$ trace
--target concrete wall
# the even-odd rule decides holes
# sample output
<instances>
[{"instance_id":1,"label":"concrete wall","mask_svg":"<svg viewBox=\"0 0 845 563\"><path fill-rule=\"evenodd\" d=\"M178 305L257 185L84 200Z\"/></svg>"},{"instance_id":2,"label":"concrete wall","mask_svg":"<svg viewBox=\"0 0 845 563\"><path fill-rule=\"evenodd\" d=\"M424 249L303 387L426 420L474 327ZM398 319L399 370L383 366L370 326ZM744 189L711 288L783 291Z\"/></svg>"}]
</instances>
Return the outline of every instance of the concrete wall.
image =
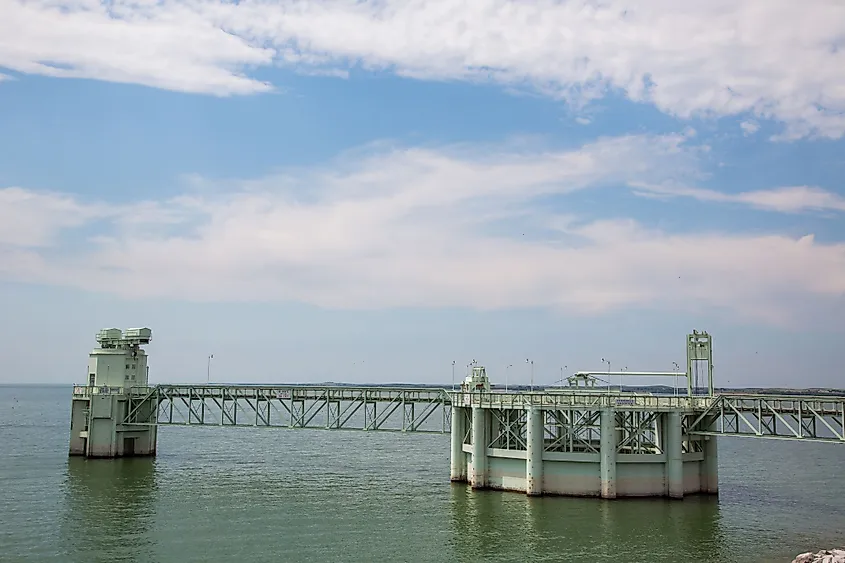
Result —
<instances>
[{"instance_id":1,"label":"concrete wall","mask_svg":"<svg viewBox=\"0 0 845 563\"><path fill-rule=\"evenodd\" d=\"M526 488L526 464L525 459L521 459L488 457L487 487L494 489L518 491L525 492Z\"/></svg>"},{"instance_id":2,"label":"concrete wall","mask_svg":"<svg viewBox=\"0 0 845 563\"><path fill-rule=\"evenodd\" d=\"M89 357L89 374L95 373L95 386L124 387L125 383L126 371L125 367L127 358L124 350L114 349L96 349Z\"/></svg>"},{"instance_id":3,"label":"concrete wall","mask_svg":"<svg viewBox=\"0 0 845 563\"><path fill-rule=\"evenodd\" d=\"M71 413L71 429L69 445L69 455L83 455L87 457L113 458L132 455L139 456L156 455L157 428L153 426L127 426L122 424L129 404L127 396L116 394L94 394L84 399L73 399ZM154 408L154 401L150 401L143 407L148 411Z\"/></svg>"},{"instance_id":4,"label":"concrete wall","mask_svg":"<svg viewBox=\"0 0 845 563\"><path fill-rule=\"evenodd\" d=\"M87 434L86 430L87 412L89 405L88 399L72 399L69 451L69 455L85 455L86 451Z\"/></svg>"},{"instance_id":5,"label":"concrete wall","mask_svg":"<svg viewBox=\"0 0 845 563\"><path fill-rule=\"evenodd\" d=\"M89 356L87 384L90 382L90 374L95 374L95 386L121 387L147 386L147 356L143 350L139 350L137 356L133 356L131 350L117 349L95 349Z\"/></svg>"},{"instance_id":6,"label":"concrete wall","mask_svg":"<svg viewBox=\"0 0 845 563\"><path fill-rule=\"evenodd\" d=\"M663 496L668 494L667 481L667 471L665 461L628 463L617 461L617 495L626 497L647 496ZM660 455L648 455L648 457L664 458Z\"/></svg>"},{"instance_id":7,"label":"concrete wall","mask_svg":"<svg viewBox=\"0 0 845 563\"><path fill-rule=\"evenodd\" d=\"M547 452L544 456L544 467L543 492L549 494L572 496L601 496L600 458L598 454L568 454L578 456L578 461L565 461L545 459L551 452ZM589 462L586 456L590 457Z\"/></svg>"},{"instance_id":8,"label":"concrete wall","mask_svg":"<svg viewBox=\"0 0 845 563\"><path fill-rule=\"evenodd\" d=\"M553 452L545 452L543 463L542 493L567 496L602 496L599 454L567 454L573 457L570 461L564 461L563 455ZM617 460L615 489L617 497L633 497L668 496L667 466L666 462L630 461ZM526 492L526 461L523 452L514 451L503 454L501 450L488 449L486 463L486 485L482 488ZM683 494L707 493L707 489L701 478L701 469L704 464L699 461L685 461L683 465ZM471 454L461 452L470 459L468 465L472 467ZM512 457L513 453L522 453L520 457ZM587 461L587 455L595 459Z\"/></svg>"}]
</instances>

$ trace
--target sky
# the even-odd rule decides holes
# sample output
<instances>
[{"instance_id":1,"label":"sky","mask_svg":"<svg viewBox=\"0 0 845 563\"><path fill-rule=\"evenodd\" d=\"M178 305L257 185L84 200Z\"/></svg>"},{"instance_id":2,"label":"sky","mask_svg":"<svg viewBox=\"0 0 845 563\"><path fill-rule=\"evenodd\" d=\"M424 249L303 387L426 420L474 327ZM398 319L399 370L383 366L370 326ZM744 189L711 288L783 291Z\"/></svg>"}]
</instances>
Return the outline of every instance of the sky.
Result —
<instances>
[{"instance_id":1,"label":"sky","mask_svg":"<svg viewBox=\"0 0 845 563\"><path fill-rule=\"evenodd\" d=\"M837 0L578 1L434 0L155 0L0 0L0 383L69 383L85 381L87 358L99 328L151 327L150 374L152 382L410 382L451 384L473 360L485 366L494 382L530 383L550 384L579 369L667 371L684 362L686 334L695 328L712 333L717 386L845 386L839 355L845 334L845 4Z\"/></svg>"}]
</instances>

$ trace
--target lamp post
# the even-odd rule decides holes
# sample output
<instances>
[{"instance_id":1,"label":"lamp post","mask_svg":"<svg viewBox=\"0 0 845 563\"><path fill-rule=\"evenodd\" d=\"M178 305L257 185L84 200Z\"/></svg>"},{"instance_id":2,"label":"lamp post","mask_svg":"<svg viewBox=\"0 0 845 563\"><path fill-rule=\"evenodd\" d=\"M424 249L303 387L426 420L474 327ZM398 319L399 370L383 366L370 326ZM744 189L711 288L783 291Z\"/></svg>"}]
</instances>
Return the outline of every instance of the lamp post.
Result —
<instances>
[{"instance_id":1,"label":"lamp post","mask_svg":"<svg viewBox=\"0 0 845 563\"><path fill-rule=\"evenodd\" d=\"M526 358L526 363L530 365L530 389L533 393L534 383L534 374L533 367L534 363L533 360Z\"/></svg>"},{"instance_id":2,"label":"lamp post","mask_svg":"<svg viewBox=\"0 0 845 563\"><path fill-rule=\"evenodd\" d=\"M611 369L611 362L608 360L604 358L600 359L603 363L607 363L608 367L608 373L610 373ZM611 386L610 379L608 379L607 382L608 389L608 393L612 392L611 391Z\"/></svg>"},{"instance_id":3,"label":"lamp post","mask_svg":"<svg viewBox=\"0 0 845 563\"><path fill-rule=\"evenodd\" d=\"M207 364L207 384L210 383L210 369L211 361L213 358L213 354L208 355Z\"/></svg>"},{"instance_id":4,"label":"lamp post","mask_svg":"<svg viewBox=\"0 0 845 563\"><path fill-rule=\"evenodd\" d=\"M454 392L455 388L455 368L456 362L454 359L452 362L452 389Z\"/></svg>"},{"instance_id":5,"label":"lamp post","mask_svg":"<svg viewBox=\"0 0 845 563\"><path fill-rule=\"evenodd\" d=\"M505 371L505 391L507 394L508 390L508 371L511 366L512 368L512 364L510 364L506 366Z\"/></svg>"},{"instance_id":6,"label":"lamp post","mask_svg":"<svg viewBox=\"0 0 845 563\"><path fill-rule=\"evenodd\" d=\"M673 365L673 370L675 374L673 378L673 393L676 397L677 395L677 382L678 374L680 367L678 363L673 361L672 363Z\"/></svg>"},{"instance_id":7,"label":"lamp post","mask_svg":"<svg viewBox=\"0 0 845 563\"><path fill-rule=\"evenodd\" d=\"M568 365L565 365L561 367L561 377L559 381L559 382L562 387L565 377L564 373L567 369L568 371Z\"/></svg>"}]
</instances>

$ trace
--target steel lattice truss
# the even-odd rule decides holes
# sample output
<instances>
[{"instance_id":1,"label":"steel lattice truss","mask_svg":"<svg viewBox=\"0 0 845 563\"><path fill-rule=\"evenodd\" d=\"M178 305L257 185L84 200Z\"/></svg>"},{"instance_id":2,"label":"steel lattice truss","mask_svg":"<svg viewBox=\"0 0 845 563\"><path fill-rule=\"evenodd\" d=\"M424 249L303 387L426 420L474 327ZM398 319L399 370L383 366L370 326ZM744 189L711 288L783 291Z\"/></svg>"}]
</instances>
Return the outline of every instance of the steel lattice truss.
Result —
<instances>
[{"instance_id":1,"label":"steel lattice truss","mask_svg":"<svg viewBox=\"0 0 845 563\"><path fill-rule=\"evenodd\" d=\"M617 452L630 454L665 453L659 413L681 410L684 452L701 452L703 435L729 435L845 443L845 397L754 395L718 395L711 397L666 397L635 394L559 393L464 393L432 388L254 385L160 385L155 387L132 389L129 400L130 406L124 425L197 425L411 431L447 433L451 427L451 405L486 408L490 411L489 447L524 451L526 444L527 408L538 407L544 411L544 446L546 451L596 453L600 446L600 411L609 407L616 410ZM464 443L470 443L472 434L470 408L461 409L464 415Z\"/></svg>"},{"instance_id":2,"label":"steel lattice truss","mask_svg":"<svg viewBox=\"0 0 845 563\"><path fill-rule=\"evenodd\" d=\"M545 412L544 451L598 453L600 445L600 410L551 410Z\"/></svg>"},{"instance_id":3,"label":"steel lattice truss","mask_svg":"<svg viewBox=\"0 0 845 563\"><path fill-rule=\"evenodd\" d=\"M490 441L487 447L514 450L527 450L526 442L527 420L526 415L527 411L523 410L509 409L490 409L491 423Z\"/></svg>"},{"instance_id":4,"label":"steel lattice truss","mask_svg":"<svg viewBox=\"0 0 845 563\"><path fill-rule=\"evenodd\" d=\"M640 411L624 411L617 414L617 423L621 431L621 438L617 446L617 453L636 454L657 454L664 453L665 449L662 443L662 433L660 427L660 413Z\"/></svg>"},{"instance_id":5,"label":"steel lattice truss","mask_svg":"<svg viewBox=\"0 0 845 563\"><path fill-rule=\"evenodd\" d=\"M136 425L184 425L249 426L427 432L449 432L451 424L451 404L447 392L439 389L327 386L220 386L160 385L130 400L131 406L124 423ZM144 405L151 401L158 407L145 416Z\"/></svg>"},{"instance_id":6,"label":"steel lattice truss","mask_svg":"<svg viewBox=\"0 0 845 563\"><path fill-rule=\"evenodd\" d=\"M687 432L692 435L724 435L832 442L845 442L845 397L778 396L756 395L719 395L714 398L712 405L693 419Z\"/></svg>"},{"instance_id":7,"label":"steel lattice truss","mask_svg":"<svg viewBox=\"0 0 845 563\"><path fill-rule=\"evenodd\" d=\"M552 452L579 453L600 453L600 424L601 410L555 410L547 409L543 411L544 423L544 450ZM660 429L660 412L634 411L617 411L615 425L619 440L617 447L618 453L637 454L659 454L664 452L663 433ZM490 409L490 439L487 447L523 451L527 450L527 411L523 409ZM469 444L471 431L468 431L464 442Z\"/></svg>"}]
</instances>

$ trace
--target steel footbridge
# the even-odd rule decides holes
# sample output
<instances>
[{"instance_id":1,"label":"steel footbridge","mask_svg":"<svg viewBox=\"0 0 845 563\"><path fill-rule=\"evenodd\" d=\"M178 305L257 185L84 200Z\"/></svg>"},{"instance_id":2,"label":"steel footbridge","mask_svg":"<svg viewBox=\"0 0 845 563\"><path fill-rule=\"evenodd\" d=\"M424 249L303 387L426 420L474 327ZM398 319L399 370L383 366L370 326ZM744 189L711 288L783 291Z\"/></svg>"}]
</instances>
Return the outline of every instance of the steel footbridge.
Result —
<instances>
[{"instance_id":1,"label":"steel footbridge","mask_svg":"<svg viewBox=\"0 0 845 563\"><path fill-rule=\"evenodd\" d=\"M283 385L162 384L154 386L129 388L129 407L122 421L123 426L215 426L301 428L344 430L446 433L451 429L451 406L480 406L497 410L526 410L533 407L552 412L595 411L611 408L615 410L653 412L680 410L688 412L685 433L691 435L733 436L845 443L845 396L784 395L730 393L707 396L665 396L626 392L540 390L532 392L467 391L428 387ZM74 397L118 390L75 386ZM140 408L152 401L156 409Z\"/></svg>"}]
</instances>

